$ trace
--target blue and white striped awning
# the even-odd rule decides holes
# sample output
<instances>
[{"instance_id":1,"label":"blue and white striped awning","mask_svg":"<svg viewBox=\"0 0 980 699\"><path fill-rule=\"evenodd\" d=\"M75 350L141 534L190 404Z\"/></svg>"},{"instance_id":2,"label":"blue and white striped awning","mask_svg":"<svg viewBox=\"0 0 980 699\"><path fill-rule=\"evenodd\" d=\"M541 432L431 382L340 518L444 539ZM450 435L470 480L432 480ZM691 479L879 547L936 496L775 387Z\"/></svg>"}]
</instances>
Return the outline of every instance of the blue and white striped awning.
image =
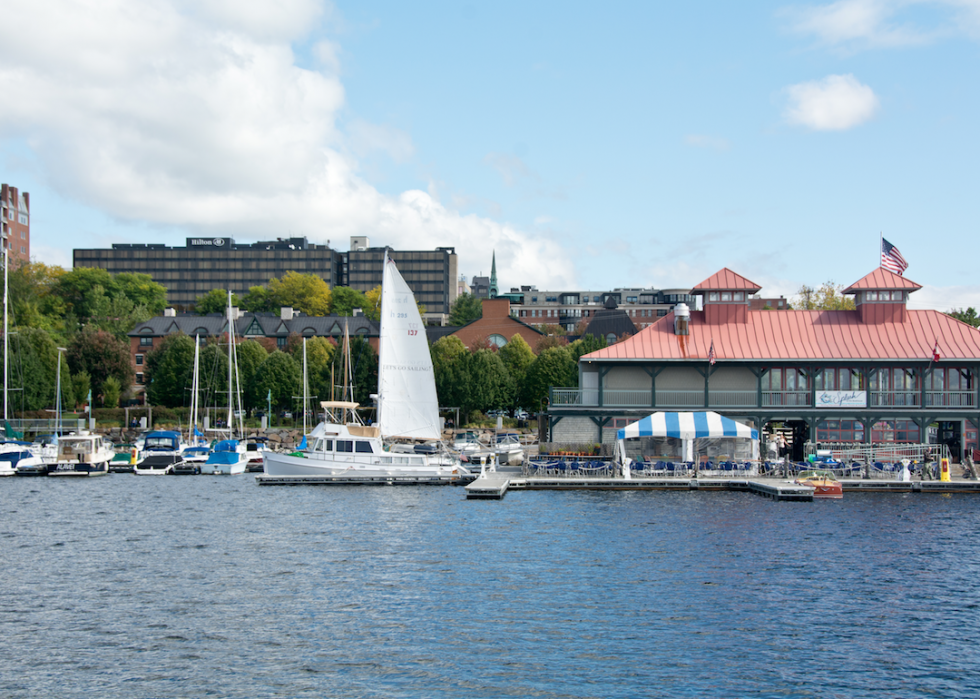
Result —
<instances>
[{"instance_id":1,"label":"blue and white striped awning","mask_svg":"<svg viewBox=\"0 0 980 699\"><path fill-rule=\"evenodd\" d=\"M757 430L711 411L705 412L659 412L643 418L617 431L619 440L640 437L670 437L684 439L732 437L758 439Z\"/></svg>"}]
</instances>

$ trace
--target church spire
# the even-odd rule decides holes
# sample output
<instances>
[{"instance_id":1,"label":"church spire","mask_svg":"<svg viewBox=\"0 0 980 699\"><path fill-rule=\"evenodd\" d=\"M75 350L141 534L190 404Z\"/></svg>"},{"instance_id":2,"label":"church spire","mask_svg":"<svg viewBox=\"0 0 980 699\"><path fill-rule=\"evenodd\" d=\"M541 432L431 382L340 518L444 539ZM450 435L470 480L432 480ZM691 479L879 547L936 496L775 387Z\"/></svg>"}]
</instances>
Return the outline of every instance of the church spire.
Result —
<instances>
[{"instance_id":1,"label":"church spire","mask_svg":"<svg viewBox=\"0 0 980 699\"><path fill-rule=\"evenodd\" d=\"M495 250L493 251L492 266L489 287L489 292L488 296L492 299L498 297L497 277L496 273L495 254Z\"/></svg>"}]
</instances>

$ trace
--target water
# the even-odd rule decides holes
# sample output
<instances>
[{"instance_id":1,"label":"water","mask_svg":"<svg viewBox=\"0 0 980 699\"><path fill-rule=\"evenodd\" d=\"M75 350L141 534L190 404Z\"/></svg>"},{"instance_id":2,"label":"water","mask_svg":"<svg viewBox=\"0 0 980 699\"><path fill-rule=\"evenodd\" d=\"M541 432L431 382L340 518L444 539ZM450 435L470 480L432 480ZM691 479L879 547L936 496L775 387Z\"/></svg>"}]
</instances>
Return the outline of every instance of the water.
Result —
<instances>
[{"instance_id":1,"label":"water","mask_svg":"<svg viewBox=\"0 0 980 699\"><path fill-rule=\"evenodd\" d=\"M979 694L980 598L978 591L978 497L848 493L841 502L778 503L745 493L682 493L512 492L501 502L467 502L461 488L257 487L252 476L219 478L111 476L83 481L11 478L0 481L0 669L0 697L638 697L975 697Z\"/></svg>"}]
</instances>

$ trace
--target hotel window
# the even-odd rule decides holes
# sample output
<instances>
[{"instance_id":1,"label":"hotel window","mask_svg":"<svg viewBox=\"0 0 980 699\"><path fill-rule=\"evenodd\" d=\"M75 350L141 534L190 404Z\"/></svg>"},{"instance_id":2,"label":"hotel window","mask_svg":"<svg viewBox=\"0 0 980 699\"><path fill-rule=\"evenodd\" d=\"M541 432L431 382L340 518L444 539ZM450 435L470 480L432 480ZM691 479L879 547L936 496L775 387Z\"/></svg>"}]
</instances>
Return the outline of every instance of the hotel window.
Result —
<instances>
[{"instance_id":1,"label":"hotel window","mask_svg":"<svg viewBox=\"0 0 980 699\"><path fill-rule=\"evenodd\" d=\"M27 234L26 236L26 231L21 230L23 231L20 232L20 236L22 240L26 240Z\"/></svg>"},{"instance_id":2,"label":"hotel window","mask_svg":"<svg viewBox=\"0 0 980 699\"><path fill-rule=\"evenodd\" d=\"M20 214L19 215L19 223L23 225L28 225L28 216L22 213Z\"/></svg>"}]
</instances>

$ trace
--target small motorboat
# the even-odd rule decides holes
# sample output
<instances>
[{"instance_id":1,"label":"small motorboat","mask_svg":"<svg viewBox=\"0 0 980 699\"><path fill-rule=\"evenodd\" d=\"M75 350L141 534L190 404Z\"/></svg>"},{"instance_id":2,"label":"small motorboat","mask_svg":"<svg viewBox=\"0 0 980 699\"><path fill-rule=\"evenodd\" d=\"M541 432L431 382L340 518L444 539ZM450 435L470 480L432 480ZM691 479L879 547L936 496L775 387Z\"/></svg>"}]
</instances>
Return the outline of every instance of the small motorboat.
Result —
<instances>
[{"instance_id":1,"label":"small motorboat","mask_svg":"<svg viewBox=\"0 0 980 699\"><path fill-rule=\"evenodd\" d=\"M809 470L801 472L795 481L796 484L805 485L815 488L813 498L839 499L843 497L842 485L830 471L818 470Z\"/></svg>"},{"instance_id":2,"label":"small motorboat","mask_svg":"<svg viewBox=\"0 0 980 699\"><path fill-rule=\"evenodd\" d=\"M111 449L106 446L102 436L83 431L59 438L57 463L47 472L47 476L72 477L89 477L109 474L108 465L114 455Z\"/></svg>"}]
</instances>

